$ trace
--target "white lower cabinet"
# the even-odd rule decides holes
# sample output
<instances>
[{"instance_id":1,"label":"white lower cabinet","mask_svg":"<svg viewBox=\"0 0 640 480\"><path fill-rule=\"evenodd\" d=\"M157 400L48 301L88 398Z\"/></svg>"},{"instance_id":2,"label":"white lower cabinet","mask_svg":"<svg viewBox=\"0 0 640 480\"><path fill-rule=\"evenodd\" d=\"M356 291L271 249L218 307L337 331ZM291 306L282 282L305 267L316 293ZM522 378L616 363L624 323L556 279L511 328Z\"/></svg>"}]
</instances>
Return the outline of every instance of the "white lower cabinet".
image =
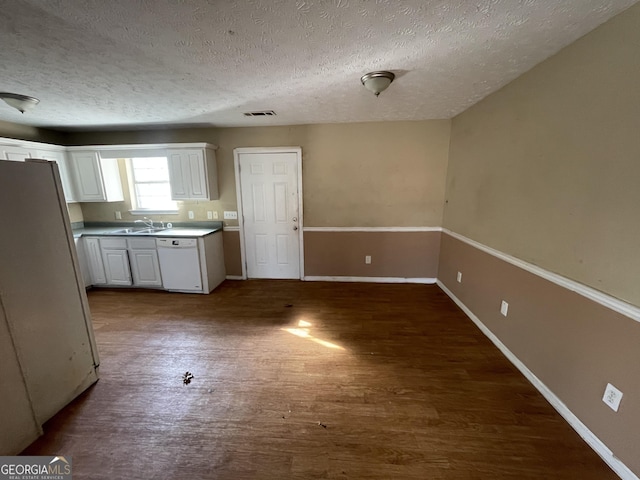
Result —
<instances>
[{"instance_id":1,"label":"white lower cabinet","mask_svg":"<svg viewBox=\"0 0 640 480\"><path fill-rule=\"evenodd\" d=\"M130 270L126 239L122 238L115 238L105 237L100 239L100 244L107 285L113 285L128 286L132 284L131 277L131 270Z\"/></svg>"},{"instance_id":2,"label":"white lower cabinet","mask_svg":"<svg viewBox=\"0 0 640 480\"><path fill-rule=\"evenodd\" d=\"M144 287L162 287L162 280L160 270L155 238L141 238L137 239L128 239L129 256L134 285Z\"/></svg>"},{"instance_id":3,"label":"white lower cabinet","mask_svg":"<svg viewBox=\"0 0 640 480\"><path fill-rule=\"evenodd\" d=\"M90 279L90 283L93 285L103 285L107 283L107 281L102 256L99 238L85 237L87 238L83 238Z\"/></svg>"},{"instance_id":4,"label":"white lower cabinet","mask_svg":"<svg viewBox=\"0 0 640 480\"><path fill-rule=\"evenodd\" d=\"M131 286L144 288L171 289L170 285L164 286L155 237L139 237L135 236L121 237L82 237L78 245L84 247L77 249L86 261L89 281L87 285L104 286ZM196 256L200 271L201 283L193 293L209 293L226 279L221 231L198 239L192 239L197 245L198 252ZM178 270L169 269L166 275L180 275ZM180 268L179 262L176 268Z\"/></svg>"},{"instance_id":5,"label":"white lower cabinet","mask_svg":"<svg viewBox=\"0 0 640 480\"><path fill-rule=\"evenodd\" d=\"M162 287L162 280L160 271L155 238L131 238L127 239L122 237L83 237L81 240L83 244L83 254L87 264L88 276L89 280L86 285L102 286L106 285L121 286L135 286L151 288Z\"/></svg>"},{"instance_id":6,"label":"white lower cabinet","mask_svg":"<svg viewBox=\"0 0 640 480\"><path fill-rule=\"evenodd\" d=\"M87 241L83 238L74 238L77 256L79 263L81 274L82 275L85 288L89 287L92 283L91 273L87 259L85 241Z\"/></svg>"},{"instance_id":7,"label":"white lower cabinet","mask_svg":"<svg viewBox=\"0 0 640 480\"><path fill-rule=\"evenodd\" d=\"M102 256L105 268L107 285L125 285L127 286L132 284L127 250L112 250L108 249L102 251Z\"/></svg>"}]
</instances>

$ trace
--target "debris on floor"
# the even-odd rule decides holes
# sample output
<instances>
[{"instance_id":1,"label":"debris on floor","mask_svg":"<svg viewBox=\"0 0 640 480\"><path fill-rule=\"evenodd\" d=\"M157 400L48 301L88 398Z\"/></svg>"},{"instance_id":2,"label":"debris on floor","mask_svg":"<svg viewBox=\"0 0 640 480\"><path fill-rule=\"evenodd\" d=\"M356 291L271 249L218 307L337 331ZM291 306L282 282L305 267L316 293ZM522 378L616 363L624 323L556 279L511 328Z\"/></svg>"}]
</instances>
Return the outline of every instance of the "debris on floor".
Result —
<instances>
[{"instance_id":1,"label":"debris on floor","mask_svg":"<svg viewBox=\"0 0 640 480\"><path fill-rule=\"evenodd\" d=\"M318 425L326 429L327 427L327 425L322 423L323 422L318 422Z\"/></svg>"},{"instance_id":2,"label":"debris on floor","mask_svg":"<svg viewBox=\"0 0 640 480\"><path fill-rule=\"evenodd\" d=\"M286 303L285 308L289 308L293 307L293 304L287 304Z\"/></svg>"},{"instance_id":3,"label":"debris on floor","mask_svg":"<svg viewBox=\"0 0 640 480\"><path fill-rule=\"evenodd\" d=\"M186 385L190 384L192 379L194 379L194 375L191 372L187 371L183 376L183 383Z\"/></svg>"}]
</instances>

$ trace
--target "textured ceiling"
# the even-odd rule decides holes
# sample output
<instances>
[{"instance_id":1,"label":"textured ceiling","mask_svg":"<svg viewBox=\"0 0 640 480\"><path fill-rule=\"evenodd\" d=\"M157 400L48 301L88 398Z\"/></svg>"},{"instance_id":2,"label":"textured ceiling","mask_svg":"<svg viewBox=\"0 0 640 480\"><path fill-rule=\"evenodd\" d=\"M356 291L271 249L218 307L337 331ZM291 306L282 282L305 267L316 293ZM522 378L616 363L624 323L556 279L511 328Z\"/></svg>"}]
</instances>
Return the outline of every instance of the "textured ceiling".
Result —
<instances>
[{"instance_id":1,"label":"textured ceiling","mask_svg":"<svg viewBox=\"0 0 640 480\"><path fill-rule=\"evenodd\" d=\"M222 126L267 125L446 118L454 116L621 11L634 4L634 0L263 0L4 0L0 17L0 90L35 96L42 101L34 110L23 115L0 102L0 120L39 126L87 129L189 124ZM362 87L359 80L362 74L379 69L392 70L398 77L378 99ZM242 111L275 109L276 117L243 117Z\"/></svg>"}]
</instances>

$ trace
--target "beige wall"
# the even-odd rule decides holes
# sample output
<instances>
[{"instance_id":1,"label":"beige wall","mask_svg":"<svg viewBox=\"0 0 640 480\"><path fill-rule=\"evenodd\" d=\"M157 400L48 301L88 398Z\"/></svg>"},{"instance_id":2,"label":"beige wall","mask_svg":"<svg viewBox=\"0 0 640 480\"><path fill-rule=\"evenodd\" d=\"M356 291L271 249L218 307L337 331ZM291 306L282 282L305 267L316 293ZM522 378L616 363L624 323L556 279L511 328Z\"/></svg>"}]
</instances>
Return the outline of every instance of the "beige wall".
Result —
<instances>
[{"instance_id":1,"label":"beige wall","mask_svg":"<svg viewBox=\"0 0 640 480\"><path fill-rule=\"evenodd\" d=\"M80 222L84 220L82 209L80 204L76 203L68 203L67 206L68 211L70 220L70 222Z\"/></svg>"},{"instance_id":2,"label":"beige wall","mask_svg":"<svg viewBox=\"0 0 640 480\"><path fill-rule=\"evenodd\" d=\"M453 119L444 224L447 228L502 251L601 290L636 305L640 305L640 254L640 224L638 210L640 203L640 58L640 4L637 4L576 42L460 115Z\"/></svg>"},{"instance_id":3,"label":"beige wall","mask_svg":"<svg viewBox=\"0 0 640 480\"><path fill-rule=\"evenodd\" d=\"M205 220L207 209L218 210L222 218L222 210L236 210L235 178L233 164L233 149L240 147L301 146L303 151L303 200L306 226L441 226L449 140L450 120L437 121L310 125L273 127L202 129L163 131L71 134L68 141L72 144L101 144L171 142L209 142L219 146L217 152L220 194L220 200L215 202L191 202L181 207L180 219L186 219L186 210L195 210L197 220ZM115 209L123 212L123 219L130 219L124 212L129 209L129 201L119 204L82 204L85 220L113 221Z\"/></svg>"},{"instance_id":4,"label":"beige wall","mask_svg":"<svg viewBox=\"0 0 640 480\"><path fill-rule=\"evenodd\" d=\"M220 158L223 164L233 163L233 149L237 147L276 146L301 146L303 153L303 181L305 226L437 226L441 224L444 195L444 182L447 162L450 124L448 120L417 122L386 122L351 124L335 124L258 128L229 128L219 130Z\"/></svg>"}]
</instances>

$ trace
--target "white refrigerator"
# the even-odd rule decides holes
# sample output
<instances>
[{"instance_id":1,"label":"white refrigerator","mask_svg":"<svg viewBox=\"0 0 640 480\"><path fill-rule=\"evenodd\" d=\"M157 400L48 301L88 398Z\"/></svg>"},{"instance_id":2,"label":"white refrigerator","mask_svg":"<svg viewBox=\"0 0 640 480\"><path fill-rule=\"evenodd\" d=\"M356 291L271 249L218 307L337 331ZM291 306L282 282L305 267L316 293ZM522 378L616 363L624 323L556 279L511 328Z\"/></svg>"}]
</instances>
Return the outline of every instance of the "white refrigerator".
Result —
<instances>
[{"instance_id":1,"label":"white refrigerator","mask_svg":"<svg viewBox=\"0 0 640 480\"><path fill-rule=\"evenodd\" d=\"M84 284L80 271L57 164L40 160L20 162L0 160L0 455L11 455L19 453L42 433L42 425L98 379L99 361Z\"/></svg>"}]
</instances>

